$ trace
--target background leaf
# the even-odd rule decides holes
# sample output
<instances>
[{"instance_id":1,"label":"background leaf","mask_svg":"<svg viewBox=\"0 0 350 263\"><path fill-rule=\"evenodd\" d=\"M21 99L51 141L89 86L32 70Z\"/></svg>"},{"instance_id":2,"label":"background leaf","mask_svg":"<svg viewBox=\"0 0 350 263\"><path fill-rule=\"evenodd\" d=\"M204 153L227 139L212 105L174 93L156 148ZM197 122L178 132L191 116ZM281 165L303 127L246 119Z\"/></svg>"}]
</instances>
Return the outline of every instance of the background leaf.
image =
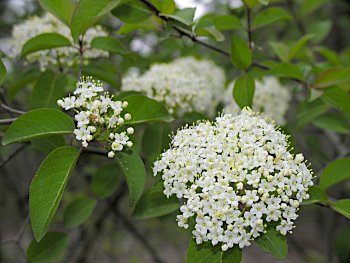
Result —
<instances>
[{"instance_id":1,"label":"background leaf","mask_svg":"<svg viewBox=\"0 0 350 263\"><path fill-rule=\"evenodd\" d=\"M92 40L90 46L93 48L104 50L113 53L120 54L122 55L127 53L127 51L121 42L117 39L113 37L107 36L103 37L97 37Z\"/></svg>"},{"instance_id":2,"label":"background leaf","mask_svg":"<svg viewBox=\"0 0 350 263\"><path fill-rule=\"evenodd\" d=\"M142 22L150 17L152 14L145 4L139 1L130 1L126 3L121 5L112 10L112 14L122 21L128 23L138 23Z\"/></svg>"},{"instance_id":3,"label":"background leaf","mask_svg":"<svg viewBox=\"0 0 350 263\"><path fill-rule=\"evenodd\" d=\"M98 202L94 199L90 198L86 196L82 196L72 201L67 207L64 212L63 220L65 227L72 228L72 227L76 227L86 222L89 218L93 212Z\"/></svg>"},{"instance_id":4,"label":"background leaf","mask_svg":"<svg viewBox=\"0 0 350 263\"><path fill-rule=\"evenodd\" d=\"M290 20L291 16L289 14L285 9L277 7L272 7L263 11L254 17L252 24L253 29L255 29L283 20Z\"/></svg>"},{"instance_id":5,"label":"background leaf","mask_svg":"<svg viewBox=\"0 0 350 263\"><path fill-rule=\"evenodd\" d=\"M326 189L330 187L346 180L350 179L350 158L342 158L334 161L328 164L328 165L323 171L320 177L320 181L319 184L322 189Z\"/></svg>"},{"instance_id":6,"label":"background leaf","mask_svg":"<svg viewBox=\"0 0 350 263\"><path fill-rule=\"evenodd\" d=\"M34 240L31 242L27 250L27 258L28 262L33 263L41 263L58 262L62 257L66 250L68 246L68 237L66 234L58 232L48 232L42 240L38 242Z\"/></svg>"},{"instance_id":7,"label":"background leaf","mask_svg":"<svg viewBox=\"0 0 350 263\"><path fill-rule=\"evenodd\" d=\"M350 237L350 230L348 229L343 229L342 231L337 234L335 241L335 251L339 261L339 263L346 263L350 262L350 241L349 243Z\"/></svg>"},{"instance_id":8,"label":"background leaf","mask_svg":"<svg viewBox=\"0 0 350 263\"><path fill-rule=\"evenodd\" d=\"M7 73L6 67L4 65L1 59L0 60L0 86L4 81L5 77Z\"/></svg>"},{"instance_id":9,"label":"background leaf","mask_svg":"<svg viewBox=\"0 0 350 263\"><path fill-rule=\"evenodd\" d=\"M103 199L108 197L113 194L116 190L119 184L121 173L120 168L115 164L108 164L98 169L97 173L92 177L91 188L91 189L95 195L99 198Z\"/></svg>"},{"instance_id":10,"label":"background leaf","mask_svg":"<svg viewBox=\"0 0 350 263\"><path fill-rule=\"evenodd\" d=\"M77 148L69 146L65 146L58 148L49 154L40 166L30 185L29 197L30 217L33 232L36 240L39 241L43 238L54 215L57 209L61 199L70 174L72 171L78 159L80 152Z\"/></svg>"}]
</instances>

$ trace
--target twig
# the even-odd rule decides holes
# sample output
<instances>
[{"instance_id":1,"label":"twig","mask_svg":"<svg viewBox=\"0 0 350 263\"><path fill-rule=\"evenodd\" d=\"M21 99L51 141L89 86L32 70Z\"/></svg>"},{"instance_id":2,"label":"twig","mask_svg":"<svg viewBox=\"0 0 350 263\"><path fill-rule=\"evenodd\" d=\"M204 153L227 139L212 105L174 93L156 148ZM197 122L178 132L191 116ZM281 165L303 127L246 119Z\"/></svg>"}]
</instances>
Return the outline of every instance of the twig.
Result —
<instances>
[{"instance_id":1,"label":"twig","mask_svg":"<svg viewBox=\"0 0 350 263\"><path fill-rule=\"evenodd\" d=\"M124 225L129 232L143 245L152 257L154 262L160 263L164 263L164 262L160 257L157 252L151 245L148 241L137 229L130 220L121 213L118 209L114 209L113 212L115 216L114 218L116 222L117 221L120 220Z\"/></svg>"},{"instance_id":2,"label":"twig","mask_svg":"<svg viewBox=\"0 0 350 263\"><path fill-rule=\"evenodd\" d=\"M3 103L1 103L0 106L1 107L7 111L11 113L21 114L19 115L21 115L25 113L26 112L16 109L15 109Z\"/></svg>"},{"instance_id":3,"label":"twig","mask_svg":"<svg viewBox=\"0 0 350 263\"><path fill-rule=\"evenodd\" d=\"M306 32L305 28L303 24L298 18L297 14L295 10L295 6L294 5L293 0L287 0L287 5L292 15L294 22L295 20L296 25L300 32L304 35L306 34Z\"/></svg>"},{"instance_id":4,"label":"twig","mask_svg":"<svg viewBox=\"0 0 350 263\"><path fill-rule=\"evenodd\" d=\"M84 54L83 41L83 37L79 39L79 50L80 60L79 67L78 78L80 78L82 74L84 59Z\"/></svg>"},{"instance_id":5,"label":"twig","mask_svg":"<svg viewBox=\"0 0 350 263\"><path fill-rule=\"evenodd\" d=\"M251 7L250 9L247 5L246 7L247 19L247 29L248 39L249 47L252 51L253 46L252 37L251 18Z\"/></svg>"},{"instance_id":6,"label":"twig","mask_svg":"<svg viewBox=\"0 0 350 263\"><path fill-rule=\"evenodd\" d=\"M0 119L0 125L5 125L10 124L16 120L18 118L10 118L8 119Z\"/></svg>"},{"instance_id":7,"label":"twig","mask_svg":"<svg viewBox=\"0 0 350 263\"><path fill-rule=\"evenodd\" d=\"M0 163L0 168L2 168L15 157L28 146L28 144L24 144L21 146L6 158Z\"/></svg>"}]
</instances>

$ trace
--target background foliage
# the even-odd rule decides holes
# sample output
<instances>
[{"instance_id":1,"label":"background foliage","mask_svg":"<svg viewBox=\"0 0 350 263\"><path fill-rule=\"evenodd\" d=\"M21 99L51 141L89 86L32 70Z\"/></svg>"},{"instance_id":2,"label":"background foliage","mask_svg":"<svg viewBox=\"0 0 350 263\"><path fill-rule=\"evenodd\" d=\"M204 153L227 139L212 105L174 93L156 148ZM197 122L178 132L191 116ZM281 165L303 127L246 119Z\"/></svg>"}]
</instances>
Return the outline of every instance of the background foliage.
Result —
<instances>
[{"instance_id":1,"label":"background foliage","mask_svg":"<svg viewBox=\"0 0 350 263\"><path fill-rule=\"evenodd\" d=\"M208 117L193 112L175 120L160 103L140 95L120 94L121 78L132 68L139 68L142 72L155 62L168 62L178 57L188 55L212 60L224 68L229 81L238 78L232 95L240 107L253 105L254 81L262 76L276 76L294 92L283 131L291 135L291 142L296 152L303 152L315 172L317 185L310 190L311 198L304 204L293 235L287 235L287 242L272 231L243 252L243 262L273 262L276 258L291 262L350 262L349 230L350 208L350 161L349 156L350 134L350 55L348 31L350 27L350 2L343 0L245 0L245 7L233 8L226 1L208 1L208 14L194 20L195 8L178 9L172 0L79 0L24 1L21 9L11 1L0 1L0 36L4 39L10 35L12 26L32 15L48 11L70 27L75 46L83 53L79 38L89 28L98 23L108 29L109 35L93 39L90 44L93 48L109 52L110 56L93 59L86 65L82 59L70 67L53 67L41 72L37 63L25 63L25 56L37 51L73 45L67 38L54 32L35 37L23 44L20 58L14 61L6 53L5 41L1 41L2 58L0 63L1 107L0 117L2 144L0 151L0 208L0 262L185 262L187 257L188 262L240 262L241 253L235 249L226 254L215 248L195 245L188 234L176 227L175 216L180 203L174 198L166 199L162 193L162 185L153 178L151 171L152 164L169 143L169 134L185 123ZM133 118L130 124L135 124L135 144L132 150L118 154L115 160L109 160L98 147L83 151L70 145L75 122L67 115L59 111L56 100L73 91L80 75L91 75L103 81L110 91L128 101Z\"/></svg>"}]
</instances>

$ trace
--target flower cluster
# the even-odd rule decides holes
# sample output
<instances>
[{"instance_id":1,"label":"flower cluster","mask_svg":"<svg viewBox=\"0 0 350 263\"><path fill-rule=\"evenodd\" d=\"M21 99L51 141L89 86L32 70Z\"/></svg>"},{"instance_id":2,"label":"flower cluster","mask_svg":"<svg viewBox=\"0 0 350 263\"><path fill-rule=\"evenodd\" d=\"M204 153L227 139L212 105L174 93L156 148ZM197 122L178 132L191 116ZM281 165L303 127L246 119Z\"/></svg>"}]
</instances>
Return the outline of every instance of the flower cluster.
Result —
<instances>
[{"instance_id":1,"label":"flower cluster","mask_svg":"<svg viewBox=\"0 0 350 263\"><path fill-rule=\"evenodd\" d=\"M40 34L47 33L59 33L71 41L72 45L74 44L69 28L50 13L47 13L40 17L36 16L31 17L22 23L14 26L12 31L12 35L10 39L8 39L8 47L9 49L6 53L13 59L17 58L21 52L23 44L27 42L30 39ZM40 65L41 70L45 70L49 65L60 66L71 66L79 61L79 49L72 47L62 47L58 48L40 51L27 55L26 58L27 62L32 63L38 61ZM100 26L98 25L87 30L82 40L82 44L85 50L84 53L85 64L90 59L101 57L107 57L108 53L100 50L89 48L89 44L93 38L101 36L106 36L109 34Z\"/></svg>"},{"instance_id":2,"label":"flower cluster","mask_svg":"<svg viewBox=\"0 0 350 263\"><path fill-rule=\"evenodd\" d=\"M287 87L282 86L279 82L277 78L269 76L270 77L265 77L260 81L256 81L255 86L255 91L253 103L253 110L257 112L263 112L267 116L275 120L277 124L281 125L285 124L285 115L288 109L291 98L291 94ZM235 102L232 96L232 91L234 86L234 82L232 82L224 95L223 102L225 106L224 112L232 114L238 110L239 106Z\"/></svg>"},{"instance_id":3,"label":"flower cluster","mask_svg":"<svg viewBox=\"0 0 350 263\"><path fill-rule=\"evenodd\" d=\"M285 235L293 229L293 222L298 216L297 211L301 202L310 197L307 193L309 186L313 185L312 180L313 176L305 162L302 154L293 155L289 152L286 136L277 129L274 124L248 109L243 109L239 115L235 116L229 114L217 117L215 122L200 122L196 125L179 130L172 140L170 149L161 154L161 158L155 162L153 171L156 176L160 172L164 181L164 193L167 197L175 195L185 201L179 210L183 213L177 216L178 225L186 229L192 217L195 221L193 234L197 244L210 241L212 245L221 244L223 252L237 244L241 248L250 245L250 241L263 234L266 229L274 223L277 231Z\"/></svg>"},{"instance_id":4,"label":"flower cluster","mask_svg":"<svg viewBox=\"0 0 350 263\"><path fill-rule=\"evenodd\" d=\"M223 70L212 62L205 60L198 60L192 57L186 57L177 59L170 63L166 64L154 64L148 71L141 75L137 74L130 74L123 78L122 83L122 89L128 91L130 90L142 92L148 96L164 103L170 112L175 115L180 117L186 112L194 110L212 116L216 113L215 108L220 101L224 91L225 77Z\"/></svg>"},{"instance_id":5,"label":"flower cluster","mask_svg":"<svg viewBox=\"0 0 350 263\"><path fill-rule=\"evenodd\" d=\"M124 109L129 105L126 101L113 101L113 95L111 96L108 92L104 92L103 85L99 82L95 82L91 77L81 78L81 80L77 83L77 87L73 95L57 101L59 106L66 110L73 110L76 112L75 119L77 123L77 127L74 131L77 140L82 141L82 146L87 147L89 142L107 133L108 139L109 147L108 157L113 158L116 151L121 151L125 147L131 147L133 144L128 135L135 133L133 127L128 127L125 131L117 132L123 125L125 120L130 120L132 116L128 113L123 114Z\"/></svg>"}]
</instances>

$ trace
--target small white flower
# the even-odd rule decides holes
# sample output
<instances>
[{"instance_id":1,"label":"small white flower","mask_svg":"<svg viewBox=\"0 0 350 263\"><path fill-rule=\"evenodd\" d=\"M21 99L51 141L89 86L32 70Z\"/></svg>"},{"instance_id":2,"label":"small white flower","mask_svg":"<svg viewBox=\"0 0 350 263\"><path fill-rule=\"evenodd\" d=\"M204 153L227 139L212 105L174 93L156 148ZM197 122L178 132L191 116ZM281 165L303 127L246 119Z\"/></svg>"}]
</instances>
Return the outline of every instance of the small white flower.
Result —
<instances>
[{"instance_id":1,"label":"small white flower","mask_svg":"<svg viewBox=\"0 0 350 263\"><path fill-rule=\"evenodd\" d=\"M113 151L109 151L111 152L108 152L108 157L110 158L114 158L115 154Z\"/></svg>"},{"instance_id":2,"label":"small white flower","mask_svg":"<svg viewBox=\"0 0 350 263\"><path fill-rule=\"evenodd\" d=\"M129 134L133 134L134 133L134 129L132 127L128 127L130 128L127 128L127 133Z\"/></svg>"},{"instance_id":3,"label":"small white flower","mask_svg":"<svg viewBox=\"0 0 350 263\"><path fill-rule=\"evenodd\" d=\"M81 129L75 129L74 132L75 136L76 134L76 139L78 140L85 141L87 140L87 136L90 135L90 131L88 129L84 128L79 128Z\"/></svg>"},{"instance_id":4,"label":"small white flower","mask_svg":"<svg viewBox=\"0 0 350 263\"><path fill-rule=\"evenodd\" d=\"M124 115L124 119L127 120L131 120L131 114L128 113Z\"/></svg>"}]
</instances>

